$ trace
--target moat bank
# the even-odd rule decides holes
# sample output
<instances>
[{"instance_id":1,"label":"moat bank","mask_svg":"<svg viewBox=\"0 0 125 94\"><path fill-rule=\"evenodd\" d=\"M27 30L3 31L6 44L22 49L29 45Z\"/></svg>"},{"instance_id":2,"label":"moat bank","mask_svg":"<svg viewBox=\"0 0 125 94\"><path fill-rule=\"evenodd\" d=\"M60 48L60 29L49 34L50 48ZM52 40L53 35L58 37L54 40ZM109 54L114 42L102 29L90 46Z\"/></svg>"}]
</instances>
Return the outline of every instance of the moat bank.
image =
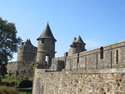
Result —
<instances>
[{"instance_id":1,"label":"moat bank","mask_svg":"<svg viewBox=\"0 0 125 94\"><path fill-rule=\"evenodd\" d=\"M125 94L125 69L123 68L121 69L110 69L98 70L82 71L75 72L71 71L63 72L44 72L44 70L40 69L36 69L35 71L33 91L33 94Z\"/></svg>"}]
</instances>

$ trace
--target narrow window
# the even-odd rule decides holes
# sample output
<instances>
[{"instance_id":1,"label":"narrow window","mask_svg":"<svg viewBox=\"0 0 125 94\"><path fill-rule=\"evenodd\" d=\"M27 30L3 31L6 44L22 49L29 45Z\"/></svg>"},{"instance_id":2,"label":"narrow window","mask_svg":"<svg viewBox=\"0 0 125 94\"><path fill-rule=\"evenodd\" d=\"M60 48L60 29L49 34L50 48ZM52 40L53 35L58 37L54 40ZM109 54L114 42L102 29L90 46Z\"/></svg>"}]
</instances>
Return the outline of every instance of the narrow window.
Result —
<instances>
[{"instance_id":1,"label":"narrow window","mask_svg":"<svg viewBox=\"0 0 125 94\"><path fill-rule=\"evenodd\" d=\"M55 42L53 40L53 46Z\"/></svg>"},{"instance_id":2,"label":"narrow window","mask_svg":"<svg viewBox=\"0 0 125 94\"><path fill-rule=\"evenodd\" d=\"M44 39L42 39L42 43L44 43Z\"/></svg>"},{"instance_id":3,"label":"narrow window","mask_svg":"<svg viewBox=\"0 0 125 94\"><path fill-rule=\"evenodd\" d=\"M119 53L117 49L116 51L116 64L118 64L119 58Z\"/></svg>"},{"instance_id":4,"label":"narrow window","mask_svg":"<svg viewBox=\"0 0 125 94\"><path fill-rule=\"evenodd\" d=\"M100 49L100 59L103 59L104 57L104 48L102 46Z\"/></svg>"}]
</instances>

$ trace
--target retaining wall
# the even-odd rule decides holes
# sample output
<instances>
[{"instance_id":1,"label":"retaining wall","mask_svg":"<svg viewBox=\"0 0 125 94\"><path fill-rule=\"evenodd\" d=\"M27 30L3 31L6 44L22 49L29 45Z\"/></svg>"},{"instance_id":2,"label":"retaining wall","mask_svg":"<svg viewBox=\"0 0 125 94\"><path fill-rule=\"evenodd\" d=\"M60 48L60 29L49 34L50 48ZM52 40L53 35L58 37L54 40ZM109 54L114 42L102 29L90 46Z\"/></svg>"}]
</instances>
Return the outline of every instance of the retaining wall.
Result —
<instances>
[{"instance_id":1,"label":"retaining wall","mask_svg":"<svg viewBox=\"0 0 125 94\"><path fill-rule=\"evenodd\" d=\"M57 72L45 72L44 70L40 69L36 69L35 71L33 91L33 94L125 94L125 69L123 68L121 69L111 69L97 70L79 71L75 72L77 71Z\"/></svg>"}]
</instances>

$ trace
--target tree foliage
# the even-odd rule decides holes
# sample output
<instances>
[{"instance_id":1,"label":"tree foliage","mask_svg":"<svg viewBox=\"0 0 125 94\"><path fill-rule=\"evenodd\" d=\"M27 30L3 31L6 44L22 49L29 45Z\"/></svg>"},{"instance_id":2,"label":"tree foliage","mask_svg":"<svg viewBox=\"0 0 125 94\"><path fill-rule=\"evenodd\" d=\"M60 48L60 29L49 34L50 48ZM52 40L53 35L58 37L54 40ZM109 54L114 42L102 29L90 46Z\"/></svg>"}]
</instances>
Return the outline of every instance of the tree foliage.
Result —
<instances>
[{"instance_id":1,"label":"tree foliage","mask_svg":"<svg viewBox=\"0 0 125 94\"><path fill-rule=\"evenodd\" d=\"M2 19L1 17L0 19L0 77L1 75L3 76L6 72L6 66L9 60L11 60L13 56L13 53L17 51L17 48L18 44L22 43L21 42L21 38L17 37L17 31L15 25L12 23L7 22L7 21Z\"/></svg>"}]
</instances>

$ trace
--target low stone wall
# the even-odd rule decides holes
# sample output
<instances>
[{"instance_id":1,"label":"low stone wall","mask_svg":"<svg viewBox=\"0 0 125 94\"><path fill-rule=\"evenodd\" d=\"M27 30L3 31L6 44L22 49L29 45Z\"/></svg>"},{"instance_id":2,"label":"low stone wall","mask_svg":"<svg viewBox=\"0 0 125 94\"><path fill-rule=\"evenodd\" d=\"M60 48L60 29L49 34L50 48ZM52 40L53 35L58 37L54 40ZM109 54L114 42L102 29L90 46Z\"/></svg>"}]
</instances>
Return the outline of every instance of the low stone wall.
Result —
<instances>
[{"instance_id":1,"label":"low stone wall","mask_svg":"<svg viewBox=\"0 0 125 94\"><path fill-rule=\"evenodd\" d=\"M56 71L60 71L65 68L65 58L63 57L58 57L56 58L52 58L52 62L51 69Z\"/></svg>"},{"instance_id":2,"label":"low stone wall","mask_svg":"<svg viewBox=\"0 0 125 94\"><path fill-rule=\"evenodd\" d=\"M7 72L10 73L15 73L15 72L18 68L18 64L15 60L15 62L9 62L7 65Z\"/></svg>"},{"instance_id":3,"label":"low stone wall","mask_svg":"<svg viewBox=\"0 0 125 94\"><path fill-rule=\"evenodd\" d=\"M28 62L24 61L17 61L15 62L11 62L7 64L7 71L8 73L12 73L12 74L20 77L21 78L28 78L33 77L34 73L33 67L35 67L34 64L35 66L35 62L30 62L26 61Z\"/></svg>"},{"instance_id":4,"label":"low stone wall","mask_svg":"<svg viewBox=\"0 0 125 94\"><path fill-rule=\"evenodd\" d=\"M36 69L35 71L33 91L33 94L125 94L125 69L123 68L121 69L111 69L97 70L79 71L75 71L57 72L45 72L44 70L40 69Z\"/></svg>"}]
</instances>

